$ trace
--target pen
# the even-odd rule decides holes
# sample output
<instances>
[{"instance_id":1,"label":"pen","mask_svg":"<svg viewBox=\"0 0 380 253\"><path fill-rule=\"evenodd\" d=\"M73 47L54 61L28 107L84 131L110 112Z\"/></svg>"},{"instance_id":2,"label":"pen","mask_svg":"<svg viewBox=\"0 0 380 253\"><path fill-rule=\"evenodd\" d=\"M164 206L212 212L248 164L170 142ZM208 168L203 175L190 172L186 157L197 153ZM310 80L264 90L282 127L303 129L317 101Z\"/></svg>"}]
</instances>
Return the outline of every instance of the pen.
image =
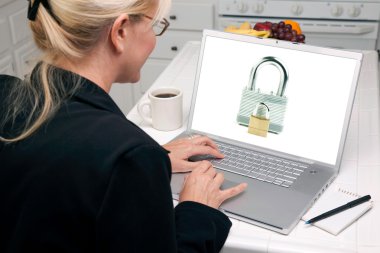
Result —
<instances>
[{"instance_id":1,"label":"pen","mask_svg":"<svg viewBox=\"0 0 380 253\"><path fill-rule=\"evenodd\" d=\"M305 224L310 224L326 218L343 211L358 205L370 200L371 198L370 194L362 197L347 203L344 205L338 207L313 218L305 222Z\"/></svg>"}]
</instances>

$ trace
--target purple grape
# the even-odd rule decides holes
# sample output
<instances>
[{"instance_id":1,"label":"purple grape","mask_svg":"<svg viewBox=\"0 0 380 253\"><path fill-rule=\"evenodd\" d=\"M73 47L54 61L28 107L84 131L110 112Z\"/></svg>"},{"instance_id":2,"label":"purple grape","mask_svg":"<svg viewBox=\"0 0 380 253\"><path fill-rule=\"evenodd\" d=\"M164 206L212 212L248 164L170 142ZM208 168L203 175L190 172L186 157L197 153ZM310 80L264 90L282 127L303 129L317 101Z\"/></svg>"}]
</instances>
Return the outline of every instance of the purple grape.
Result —
<instances>
[{"instance_id":1,"label":"purple grape","mask_svg":"<svg viewBox=\"0 0 380 253\"><path fill-rule=\"evenodd\" d=\"M285 27L284 30L285 34L286 33L292 32L291 31L289 28Z\"/></svg>"},{"instance_id":2,"label":"purple grape","mask_svg":"<svg viewBox=\"0 0 380 253\"><path fill-rule=\"evenodd\" d=\"M293 36L291 40L291 42L297 42L297 41L296 37Z\"/></svg>"},{"instance_id":3,"label":"purple grape","mask_svg":"<svg viewBox=\"0 0 380 253\"><path fill-rule=\"evenodd\" d=\"M304 42L305 40L305 35L303 34L299 34L299 36L298 34L296 38L298 42Z\"/></svg>"},{"instance_id":4,"label":"purple grape","mask_svg":"<svg viewBox=\"0 0 380 253\"><path fill-rule=\"evenodd\" d=\"M279 33L285 32L284 31L284 29L280 27L277 29L278 34Z\"/></svg>"},{"instance_id":5,"label":"purple grape","mask_svg":"<svg viewBox=\"0 0 380 253\"><path fill-rule=\"evenodd\" d=\"M272 36L274 38L278 38L278 33L276 32L274 32Z\"/></svg>"},{"instance_id":6,"label":"purple grape","mask_svg":"<svg viewBox=\"0 0 380 253\"><path fill-rule=\"evenodd\" d=\"M293 30L291 31L293 36L296 37L297 35L297 31L295 30Z\"/></svg>"},{"instance_id":7,"label":"purple grape","mask_svg":"<svg viewBox=\"0 0 380 253\"><path fill-rule=\"evenodd\" d=\"M274 24L276 23L272 24L272 27L271 28L273 32L277 32L278 28L278 24Z\"/></svg>"},{"instance_id":8,"label":"purple grape","mask_svg":"<svg viewBox=\"0 0 380 253\"><path fill-rule=\"evenodd\" d=\"M288 41L291 41L293 37L292 33L285 33L285 35L284 39Z\"/></svg>"},{"instance_id":9,"label":"purple grape","mask_svg":"<svg viewBox=\"0 0 380 253\"><path fill-rule=\"evenodd\" d=\"M278 23L279 27L284 28L285 27L285 23L282 21L281 21Z\"/></svg>"},{"instance_id":10,"label":"purple grape","mask_svg":"<svg viewBox=\"0 0 380 253\"><path fill-rule=\"evenodd\" d=\"M292 29L292 25L291 24L287 24L286 23L285 28L288 28L291 32Z\"/></svg>"},{"instance_id":11,"label":"purple grape","mask_svg":"<svg viewBox=\"0 0 380 253\"><path fill-rule=\"evenodd\" d=\"M283 32L279 32L278 35L278 39L283 40L285 37L285 33Z\"/></svg>"}]
</instances>

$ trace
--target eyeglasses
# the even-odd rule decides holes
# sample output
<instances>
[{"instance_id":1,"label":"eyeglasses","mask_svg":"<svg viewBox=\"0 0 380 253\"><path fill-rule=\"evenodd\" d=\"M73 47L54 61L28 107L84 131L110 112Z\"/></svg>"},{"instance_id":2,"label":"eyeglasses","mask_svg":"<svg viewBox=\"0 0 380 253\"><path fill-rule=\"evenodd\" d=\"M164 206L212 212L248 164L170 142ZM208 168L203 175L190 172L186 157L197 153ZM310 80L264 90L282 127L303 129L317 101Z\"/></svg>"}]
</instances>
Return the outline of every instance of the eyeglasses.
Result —
<instances>
[{"instance_id":1,"label":"eyeglasses","mask_svg":"<svg viewBox=\"0 0 380 253\"><path fill-rule=\"evenodd\" d=\"M163 18L163 20L159 21L155 21L152 26L154 32L156 36L161 36L166 30L169 26L170 24L167 19ZM143 16L151 20L153 20L153 18L144 14Z\"/></svg>"}]
</instances>

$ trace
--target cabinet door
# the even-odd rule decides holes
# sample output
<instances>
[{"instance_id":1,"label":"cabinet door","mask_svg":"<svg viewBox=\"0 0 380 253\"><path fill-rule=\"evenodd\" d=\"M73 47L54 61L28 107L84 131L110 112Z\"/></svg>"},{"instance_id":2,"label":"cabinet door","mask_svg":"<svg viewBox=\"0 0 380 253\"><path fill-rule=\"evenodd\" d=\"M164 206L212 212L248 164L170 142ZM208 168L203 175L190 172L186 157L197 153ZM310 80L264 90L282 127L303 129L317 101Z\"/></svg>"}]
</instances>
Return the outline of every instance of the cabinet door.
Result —
<instances>
[{"instance_id":1,"label":"cabinet door","mask_svg":"<svg viewBox=\"0 0 380 253\"><path fill-rule=\"evenodd\" d=\"M0 7L4 6L14 0L0 0Z\"/></svg>"},{"instance_id":2,"label":"cabinet door","mask_svg":"<svg viewBox=\"0 0 380 253\"><path fill-rule=\"evenodd\" d=\"M36 47L33 41L31 41L16 50L15 51L15 56L17 71L17 75L21 78L23 78L30 73L38 61L41 54L40 50Z\"/></svg>"},{"instance_id":3,"label":"cabinet door","mask_svg":"<svg viewBox=\"0 0 380 253\"><path fill-rule=\"evenodd\" d=\"M129 83L122 84L116 83L112 85L112 86L109 94L121 110L125 116L126 115L129 114L128 113L132 108L134 104L133 85L135 84L127 84Z\"/></svg>"},{"instance_id":4,"label":"cabinet door","mask_svg":"<svg viewBox=\"0 0 380 253\"><path fill-rule=\"evenodd\" d=\"M169 60L148 59L141 71L141 77L139 83L129 84L128 83L122 84L113 84L112 89L111 87L110 95L125 115L127 115L129 112L138 101L141 97L149 88L159 76L166 67L170 62Z\"/></svg>"},{"instance_id":5,"label":"cabinet door","mask_svg":"<svg viewBox=\"0 0 380 253\"><path fill-rule=\"evenodd\" d=\"M141 72L141 77L140 81L136 86L139 90L140 94L136 97L136 101L145 93L160 75L170 62L169 60L149 59L145 64L142 69Z\"/></svg>"},{"instance_id":6,"label":"cabinet door","mask_svg":"<svg viewBox=\"0 0 380 253\"><path fill-rule=\"evenodd\" d=\"M156 47L152 53L150 57L155 58L172 59L183 47L188 41L200 41L202 38L202 32L180 31L172 31L168 30L163 36L158 38L157 41Z\"/></svg>"},{"instance_id":7,"label":"cabinet door","mask_svg":"<svg viewBox=\"0 0 380 253\"><path fill-rule=\"evenodd\" d=\"M0 54L10 48L12 45L9 28L8 24L5 17L1 16L0 17Z\"/></svg>"},{"instance_id":8,"label":"cabinet door","mask_svg":"<svg viewBox=\"0 0 380 253\"><path fill-rule=\"evenodd\" d=\"M13 43L16 44L30 37L31 37L32 33L30 28L29 27L27 17L27 7L24 8L9 16L9 18L11 30L12 35ZM27 5L26 2L25 5Z\"/></svg>"},{"instance_id":9,"label":"cabinet door","mask_svg":"<svg viewBox=\"0 0 380 253\"><path fill-rule=\"evenodd\" d=\"M168 16L168 19L170 23L169 29L182 30L196 30L200 31L204 29L212 29L214 26L214 8L212 3L198 3L190 2L192 3L178 2L173 2L171 10Z\"/></svg>"},{"instance_id":10,"label":"cabinet door","mask_svg":"<svg viewBox=\"0 0 380 253\"><path fill-rule=\"evenodd\" d=\"M0 61L0 74L13 75L14 75L14 73L12 61L12 57L9 55L6 56L1 58Z\"/></svg>"}]
</instances>

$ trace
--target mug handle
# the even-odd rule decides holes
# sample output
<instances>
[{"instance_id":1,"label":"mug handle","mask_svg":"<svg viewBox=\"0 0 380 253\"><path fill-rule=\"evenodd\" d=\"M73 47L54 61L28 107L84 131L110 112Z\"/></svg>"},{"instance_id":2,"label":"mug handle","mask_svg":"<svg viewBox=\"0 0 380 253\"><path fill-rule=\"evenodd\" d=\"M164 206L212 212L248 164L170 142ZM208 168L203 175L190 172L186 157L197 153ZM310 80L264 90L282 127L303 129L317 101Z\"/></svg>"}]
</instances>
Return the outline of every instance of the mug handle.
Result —
<instances>
[{"instance_id":1,"label":"mug handle","mask_svg":"<svg viewBox=\"0 0 380 253\"><path fill-rule=\"evenodd\" d=\"M151 102L148 100L144 100L146 101L142 101L137 107L137 110L140 115L143 119L143 120L152 125L152 118L148 115L145 113L144 114L144 110L143 110L145 106L148 106L150 111L151 111Z\"/></svg>"}]
</instances>

